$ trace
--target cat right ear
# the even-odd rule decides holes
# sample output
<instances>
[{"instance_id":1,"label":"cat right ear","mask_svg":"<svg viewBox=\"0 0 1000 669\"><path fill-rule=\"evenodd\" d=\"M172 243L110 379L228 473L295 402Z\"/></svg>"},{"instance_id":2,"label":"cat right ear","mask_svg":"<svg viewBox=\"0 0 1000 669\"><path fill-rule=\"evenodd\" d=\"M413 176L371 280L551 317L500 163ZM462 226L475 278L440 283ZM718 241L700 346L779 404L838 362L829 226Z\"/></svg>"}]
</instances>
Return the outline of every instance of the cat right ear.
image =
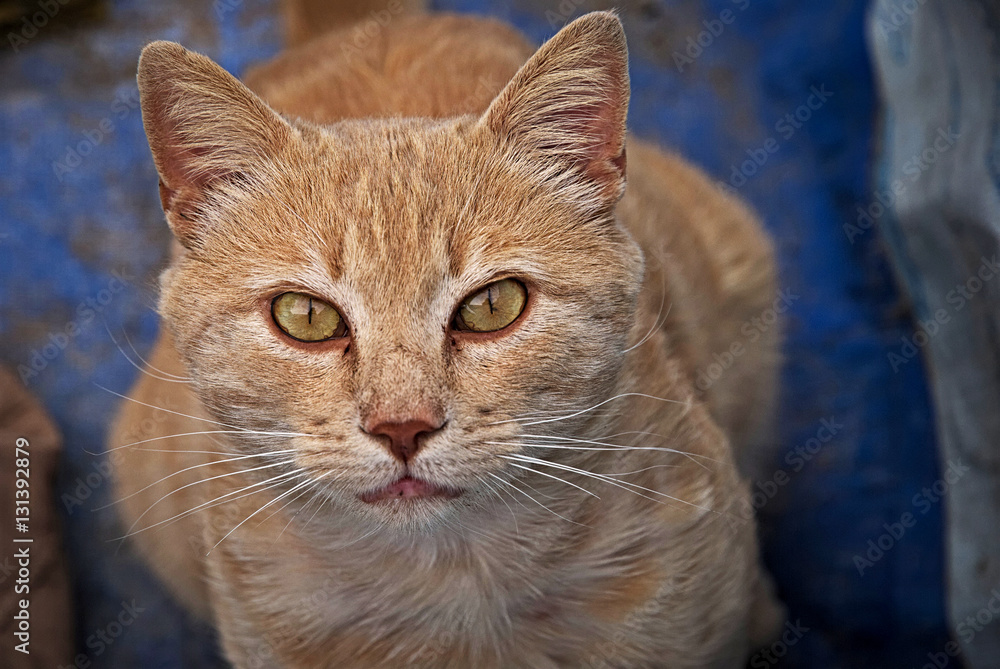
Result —
<instances>
[{"instance_id":1,"label":"cat right ear","mask_svg":"<svg viewBox=\"0 0 1000 669\"><path fill-rule=\"evenodd\" d=\"M263 159L276 153L289 142L293 134L291 126L244 85L209 58L189 51L175 43L158 40L145 47L139 60L138 79L143 122L160 180L160 197L167 220L177 239L185 246L192 245L205 226L204 205L212 188L222 182L237 180L259 170Z\"/></svg>"},{"instance_id":2,"label":"cat right ear","mask_svg":"<svg viewBox=\"0 0 1000 669\"><path fill-rule=\"evenodd\" d=\"M625 149L627 112L629 97L628 57L624 31L618 17L612 12L593 12L573 21L542 46L522 67L491 104L481 120L494 134L510 142L514 147L533 156L550 169L542 171L547 177L580 202L601 208L614 204L624 194L626 159Z\"/></svg>"}]
</instances>

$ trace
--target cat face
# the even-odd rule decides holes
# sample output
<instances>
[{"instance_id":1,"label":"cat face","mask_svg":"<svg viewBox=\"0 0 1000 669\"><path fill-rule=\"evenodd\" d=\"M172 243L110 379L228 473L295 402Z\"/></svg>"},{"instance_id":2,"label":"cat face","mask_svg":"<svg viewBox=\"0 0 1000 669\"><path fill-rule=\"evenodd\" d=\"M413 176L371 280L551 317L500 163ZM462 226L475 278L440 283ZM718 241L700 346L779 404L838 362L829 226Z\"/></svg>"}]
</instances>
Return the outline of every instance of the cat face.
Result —
<instances>
[{"instance_id":1,"label":"cat face","mask_svg":"<svg viewBox=\"0 0 1000 669\"><path fill-rule=\"evenodd\" d=\"M527 446L532 434L565 434L582 431L587 417L539 423L554 412L568 414L593 406L616 393L642 271L640 251L612 214L624 186L624 117L628 91L623 37L617 19L607 14L565 28L530 60L480 119L347 121L328 127L284 120L209 60L163 42L147 48L140 69L144 118L161 178L161 194L169 223L185 249L163 276L161 310L200 397L218 421L252 432L233 440L236 449L289 452L286 486L332 497L342 510L392 527L425 528L464 510L492 506L491 488L524 474L525 455L560 464L577 456Z\"/></svg>"}]
</instances>

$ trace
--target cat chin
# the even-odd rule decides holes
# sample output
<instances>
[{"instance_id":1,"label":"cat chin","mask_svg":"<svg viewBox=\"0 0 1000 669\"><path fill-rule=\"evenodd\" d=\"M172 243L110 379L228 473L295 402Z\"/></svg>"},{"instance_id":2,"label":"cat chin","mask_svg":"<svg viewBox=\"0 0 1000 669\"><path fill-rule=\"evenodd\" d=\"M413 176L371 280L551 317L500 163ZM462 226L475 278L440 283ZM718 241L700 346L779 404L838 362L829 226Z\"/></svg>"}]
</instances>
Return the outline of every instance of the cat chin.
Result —
<instances>
[{"instance_id":1,"label":"cat chin","mask_svg":"<svg viewBox=\"0 0 1000 669\"><path fill-rule=\"evenodd\" d=\"M384 530L409 536L416 535L426 536L435 534L449 526L449 518L455 515L460 504L455 497L436 496L383 499L371 502L360 502L359 511L371 523Z\"/></svg>"}]
</instances>

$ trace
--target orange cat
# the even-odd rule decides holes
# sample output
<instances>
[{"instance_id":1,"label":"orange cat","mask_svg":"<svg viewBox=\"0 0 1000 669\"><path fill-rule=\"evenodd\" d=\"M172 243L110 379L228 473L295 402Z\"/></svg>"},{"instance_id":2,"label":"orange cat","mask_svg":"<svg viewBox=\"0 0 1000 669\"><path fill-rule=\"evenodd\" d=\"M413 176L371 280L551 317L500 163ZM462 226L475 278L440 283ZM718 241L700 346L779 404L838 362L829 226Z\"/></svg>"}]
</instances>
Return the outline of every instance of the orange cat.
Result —
<instances>
[{"instance_id":1,"label":"orange cat","mask_svg":"<svg viewBox=\"0 0 1000 669\"><path fill-rule=\"evenodd\" d=\"M456 16L397 16L358 47L344 28L292 50L248 77L256 94L206 58L164 41L146 47L138 69L144 122L158 171L163 208L179 245L161 280L164 329L147 370L124 405L111 438L121 510L137 545L180 600L217 625L226 655L235 666L372 668L737 667L780 621L758 565L753 523L742 520L748 490L734 463L765 431L775 389L776 339L773 330L749 345L720 379L704 391L696 386L697 373L740 338L740 325L768 308L774 297L774 266L770 244L748 210L687 164L631 137L624 132L629 90L625 37L615 14L593 13L574 21L534 53L514 31L494 21ZM129 426L161 412L171 407L153 439L128 444Z\"/></svg>"}]
</instances>

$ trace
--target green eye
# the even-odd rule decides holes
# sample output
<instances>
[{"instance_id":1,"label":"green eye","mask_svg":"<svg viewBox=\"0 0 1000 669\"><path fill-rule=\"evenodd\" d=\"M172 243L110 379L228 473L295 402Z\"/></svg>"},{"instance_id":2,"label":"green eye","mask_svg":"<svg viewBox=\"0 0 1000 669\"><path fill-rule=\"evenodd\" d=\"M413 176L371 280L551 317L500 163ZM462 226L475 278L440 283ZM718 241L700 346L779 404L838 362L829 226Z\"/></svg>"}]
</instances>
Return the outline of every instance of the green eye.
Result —
<instances>
[{"instance_id":1,"label":"green eye","mask_svg":"<svg viewBox=\"0 0 1000 669\"><path fill-rule=\"evenodd\" d=\"M500 330L514 322L523 311L527 300L527 291L523 284L513 279L503 279L487 286L463 300L454 319L453 328L458 331L489 332Z\"/></svg>"},{"instance_id":2,"label":"green eye","mask_svg":"<svg viewBox=\"0 0 1000 669\"><path fill-rule=\"evenodd\" d=\"M272 317L277 325L292 338L305 342L318 342L347 335L346 323L337 310L326 302L300 293L288 292L277 296L272 303Z\"/></svg>"}]
</instances>

